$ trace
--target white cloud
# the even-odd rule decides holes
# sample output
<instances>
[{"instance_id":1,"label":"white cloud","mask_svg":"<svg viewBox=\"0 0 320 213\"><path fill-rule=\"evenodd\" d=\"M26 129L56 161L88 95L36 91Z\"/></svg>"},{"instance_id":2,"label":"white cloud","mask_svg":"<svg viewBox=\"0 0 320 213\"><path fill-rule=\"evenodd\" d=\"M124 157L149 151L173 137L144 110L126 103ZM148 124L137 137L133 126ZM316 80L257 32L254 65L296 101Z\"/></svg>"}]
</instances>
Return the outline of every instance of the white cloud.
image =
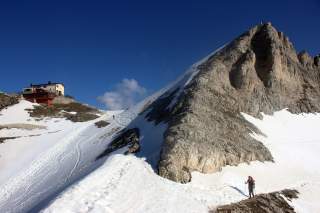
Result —
<instances>
[{"instance_id":1,"label":"white cloud","mask_svg":"<svg viewBox=\"0 0 320 213\"><path fill-rule=\"evenodd\" d=\"M134 79L128 79L126 78L116 85L113 91L108 91L104 93L104 95L98 97L98 100L106 105L107 109L111 110L115 110L124 109L132 106L144 97L145 97L147 91L144 87L140 86L138 82Z\"/></svg>"}]
</instances>

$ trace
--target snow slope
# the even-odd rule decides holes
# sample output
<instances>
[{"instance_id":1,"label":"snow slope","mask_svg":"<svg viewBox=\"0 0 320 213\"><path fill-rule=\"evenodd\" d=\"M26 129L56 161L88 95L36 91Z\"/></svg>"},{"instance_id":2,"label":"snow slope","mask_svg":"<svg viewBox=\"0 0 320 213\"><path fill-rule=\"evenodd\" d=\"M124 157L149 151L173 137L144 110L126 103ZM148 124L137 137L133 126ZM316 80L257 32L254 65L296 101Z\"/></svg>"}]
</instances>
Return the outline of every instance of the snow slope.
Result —
<instances>
[{"instance_id":1,"label":"snow slope","mask_svg":"<svg viewBox=\"0 0 320 213\"><path fill-rule=\"evenodd\" d=\"M32 104L26 101L22 101L18 104L1 111L0 119L0 125L10 125L19 123L37 125L42 127L42 129L27 130L15 129L0 129L1 137L18 136L19 138L7 140L2 144L0 144L1 161L0 190L0 206L1 212L17 212L36 211L44 205L54 196L72 183L86 175L102 164L104 160L95 161L96 157L102 153L107 146L123 129L132 125L139 125L143 126L145 137L143 137L141 143L143 143L143 139L149 139L155 137L161 138L157 130L153 131L155 125L146 123L142 118L144 115L137 116L147 104L151 102L168 89L167 87L128 110L121 112L107 112L101 117L91 121L80 123L73 123L64 119L55 119L49 118L42 121L37 121L30 117L25 109L34 107ZM103 128L97 128L94 123L100 120L105 120L111 124ZM160 125L156 128L161 129Z\"/></svg>"},{"instance_id":2,"label":"snow slope","mask_svg":"<svg viewBox=\"0 0 320 213\"><path fill-rule=\"evenodd\" d=\"M32 107L31 103L24 101L0 112L0 125L10 125L19 123L38 125L37 129L28 130L14 129L0 129L0 137L20 137L0 143L0 206L1 212L36 212L40 210L44 212L203 212L218 205L225 204L246 198L246 187L244 183L246 176L250 175L254 176L257 182L257 192L268 192L292 187L298 189L301 193L300 198L292 202L297 210L309 212L320 210L320 206L315 202L320 189L319 183L320 173L319 168L315 165L319 164L319 158L316 154L320 152L319 136L315 134L320 122L320 114L304 115L293 115L284 110L276 113L272 116L264 116L262 121L244 114L245 118L257 126L267 137L256 135L251 135L260 140L269 148L275 159L275 163L252 162L250 165L242 164L237 167L226 167L219 173L206 175L195 172L192 175L192 182L187 184L179 184L160 177L153 170L159 158L164 132L167 126L163 123L156 125L152 122L148 122L145 118L147 112L141 113L154 100L160 96L172 91L179 89L169 107L173 106L179 95L198 72L198 62L194 65L179 79L130 109L116 114L115 119L111 118L114 113L107 112L101 117L95 120L81 123L75 123L62 119L47 119L40 121L30 118L24 109ZM119 136L122 129L139 127L141 150L136 156L130 155L123 155L125 148L118 151L107 158L95 161L112 140ZM100 120L109 121L109 126L98 128L93 124Z\"/></svg>"},{"instance_id":3,"label":"snow slope","mask_svg":"<svg viewBox=\"0 0 320 213\"><path fill-rule=\"evenodd\" d=\"M94 124L98 119L111 120L113 114L119 112L106 112L104 116L95 120L87 122L76 123L60 118L47 118L43 120L36 120L29 115L25 109L32 108L35 104L25 101L21 101L20 103L1 111L0 122L0 126L9 126L26 125L40 127L35 129L19 129L15 128L5 129L0 129L0 137L18 137L15 139L6 140L0 146L0 205L1 212L23 212L34 207L44 199L60 190L65 186L69 184L81 175L89 171L89 169L85 169L105 145L99 144L104 138L105 131L111 133L113 128L121 126L115 121L106 128L99 129ZM82 155L82 148L86 148L95 143L97 148L86 155Z\"/></svg>"},{"instance_id":4,"label":"snow slope","mask_svg":"<svg viewBox=\"0 0 320 213\"><path fill-rule=\"evenodd\" d=\"M179 88L178 96L198 72L197 66L200 62L195 64L182 76L178 80L174 82L130 109L118 114L113 121L108 113L98 119L92 121L76 124L62 119L58 120L53 119L49 119L42 121L37 121L29 117L24 109L32 107L31 103L23 101L18 104L3 111L1 117L5 124L22 123L28 123L45 126L47 129L42 129L39 136L32 136L38 130L24 130L24 135L29 134L29 140L21 135L17 135L19 130L14 130L14 134L20 138L5 141L7 142L0 145L0 152L5 156L2 162L7 166L3 168L0 180L0 209L4 212L24 212L29 210L36 211L44 205L58 193L76 181L82 178L105 162L102 160L96 162L95 159L120 132L123 128L139 127L141 136L141 141L142 151L137 155L140 157L145 157L149 163L155 165L159 157L163 134L166 128L166 124L160 124L155 126L153 122L147 122L144 117L147 112L140 114L152 101L168 91L172 91ZM98 129L93 123L99 120L107 120L110 124L106 127ZM2 129L0 133L7 138L11 130ZM25 141L31 141L32 148L27 148Z\"/></svg>"},{"instance_id":5,"label":"snow slope","mask_svg":"<svg viewBox=\"0 0 320 213\"><path fill-rule=\"evenodd\" d=\"M18 137L15 139L8 140L0 145L0 185L11 176L16 175L21 170L27 166L25 162L30 162L37 158L38 154L51 147L56 144L56 142L63 139L66 135L84 125L80 123L73 123L64 119L56 118L37 121L34 118L30 117L28 113L25 109L33 108L35 104L23 100L20 103L1 111L0 120L0 126L7 127L5 126L12 127L18 126L25 127L26 129L20 128L6 128L0 129L0 137ZM27 129L34 125L35 129Z\"/></svg>"},{"instance_id":6,"label":"snow slope","mask_svg":"<svg viewBox=\"0 0 320 213\"><path fill-rule=\"evenodd\" d=\"M113 156L101 167L88 176L71 187L57 197L43 212L130 212L206 212L218 205L225 204L247 198L247 191L244 183L248 175L252 175L256 181L256 193L265 193L290 188L296 189L300 192L299 199L294 200L292 204L297 212L319 212L320 208L318 197L320 190L320 158L318 154L320 150L320 136L316 133L320 125L320 114L312 114L294 115L283 109L272 116L264 115L262 120L256 119L248 115L242 114L246 119L256 125L267 137L256 135L252 135L264 143L271 151L275 159L275 163L270 162L266 163L257 162L226 167L220 172L212 174L203 174L195 172L192 175L192 182L188 184L181 184L169 181L158 176L144 159L118 154Z\"/></svg>"}]
</instances>

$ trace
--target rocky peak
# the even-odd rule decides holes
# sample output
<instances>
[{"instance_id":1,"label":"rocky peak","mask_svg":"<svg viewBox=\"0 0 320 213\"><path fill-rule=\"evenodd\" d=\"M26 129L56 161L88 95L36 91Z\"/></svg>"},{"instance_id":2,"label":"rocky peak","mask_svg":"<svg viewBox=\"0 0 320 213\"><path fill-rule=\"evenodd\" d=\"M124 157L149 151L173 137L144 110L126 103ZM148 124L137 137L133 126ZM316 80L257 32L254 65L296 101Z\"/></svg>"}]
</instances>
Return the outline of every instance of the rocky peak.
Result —
<instances>
[{"instance_id":1,"label":"rocky peak","mask_svg":"<svg viewBox=\"0 0 320 213\"><path fill-rule=\"evenodd\" d=\"M224 55L228 57L227 64L232 64L230 76L231 85L232 85L239 89L240 88L244 89L246 86L239 86L242 81L246 81L245 85L250 86L249 89L253 89L252 84L259 85L259 82L262 82L264 87L268 88L279 87L278 82L283 81L290 80L286 73L282 72L282 65L289 63L298 63L299 61L295 50L288 37L285 36L282 32L278 32L270 23L262 24L254 27L230 43L227 48L220 52L221 56ZM248 53L251 57L245 57ZM249 63L251 66L247 67ZM251 81L251 83L247 82Z\"/></svg>"},{"instance_id":2,"label":"rocky peak","mask_svg":"<svg viewBox=\"0 0 320 213\"><path fill-rule=\"evenodd\" d=\"M249 41L251 41L251 46L253 49L262 47L267 48L266 50L274 49L272 50L278 49L281 53L286 54L291 57L292 57L293 61L297 59L293 45L290 41L288 37L282 32L278 31L274 28L270 22L264 24L258 25L254 27L248 31L250 36Z\"/></svg>"},{"instance_id":3,"label":"rocky peak","mask_svg":"<svg viewBox=\"0 0 320 213\"><path fill-rule=\"evenodd\" d=\"M192 171L207 173L218 171L225 165L238 165L239 163L257 160L262 161L272 161L273 157L267 148L261 143L249 136L252 131L259 133L259 131L242 117L241 111L258 117L261 112L269 114L287 107L292 113L311 112L320 112L320 72L314 68L313 64L319 65L319 57L315 58L310 65L310 56L306 53L297 54L290 40L283 33L276 30L269 22L254 27L234 40L221 50L198 66L199 72L179 97L177 103L173 106L171 111L166 112L168 125L164 140L159 166L159 175L175 181L184 182L190 181Z\"/></svg>"},{"instance_id":4,"label":"rocky peak","mask_svg":"<svg viewBox=\"0 0 320 213\"><path fill-rule=\"evenodd\" d=\"M297 101L297 104L291 103L292 101L279 95L284 92L295 99L303 94L315 96L319 88L319 77L320 55L313 58L304 50L298 54L287 36L275 29L270 23L265 23L254 27L234 40L224 49L218 53L214 60L207 61L212 69L213 65L223 64L229 72L230 85L241 93L246 91L247 95L251 95L255 91L264 91L268 96L273 94L274 103L266 104L260 104L259 108L250 107L245 111L255 114L261 111L268 112L274 111L274 105L277 109L281 105L292 105L291 110L297 112L303 112L308 111L313 112L318 104L314 102L314 99L308 98L303 101ZM296 94L297 91L301 91L301 93ZM309 100L308 104L305 100Z\"/></svg>"}]
</instances>

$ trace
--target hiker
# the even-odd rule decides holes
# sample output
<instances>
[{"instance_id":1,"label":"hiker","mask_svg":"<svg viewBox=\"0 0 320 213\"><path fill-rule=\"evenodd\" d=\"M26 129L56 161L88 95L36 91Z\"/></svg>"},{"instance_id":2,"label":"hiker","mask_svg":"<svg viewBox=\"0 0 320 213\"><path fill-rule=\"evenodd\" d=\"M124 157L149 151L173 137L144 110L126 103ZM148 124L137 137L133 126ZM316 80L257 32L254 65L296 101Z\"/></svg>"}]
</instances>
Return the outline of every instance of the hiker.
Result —
<instances>
[{"instance_id":1,"label":"hiker","mask_svg":"<svg viewBox=\"0 0 320 213\"><path fill-rule=\"evenodd\" d=\"M254 197L255 180L250 176L248 176L248 180L244 183L247 184L248 184L249 196L251 199L251 196Z\"/></svg>"}]
</instances>

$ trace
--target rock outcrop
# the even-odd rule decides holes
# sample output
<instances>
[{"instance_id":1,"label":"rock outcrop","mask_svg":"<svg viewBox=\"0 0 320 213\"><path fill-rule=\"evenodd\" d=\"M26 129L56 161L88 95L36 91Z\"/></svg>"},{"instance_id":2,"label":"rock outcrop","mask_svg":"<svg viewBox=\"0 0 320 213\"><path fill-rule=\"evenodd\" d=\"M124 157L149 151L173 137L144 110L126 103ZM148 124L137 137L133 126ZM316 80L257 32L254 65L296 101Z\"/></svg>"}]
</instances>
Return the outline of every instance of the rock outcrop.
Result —
<instances>
[{"instance_id":1,"label":"rock outcrop","mask_svg":"<svg viewBox=\"0 0 320 213\"><path fill-rule=\"evenodd\" d=\"M253 198L241 201L240 202L222 206L210 211L210 213L258 213L256 212L263 213L296 213L293 207L289 205L288 200L290 201L294 199L298 198L298 191L294 190L287 189L279 192L274 192L266 194L259 194Z\"/></svg>"},{"instance_id":2,"label":"rock outcrop","mask_svg":"<svg viewBox=\"0 0 320 213\"><path fill-rule=\"evenodd\" d=\"M120 135L110 143L106 149L98 156L97 156L96 160L98 160L109 155L111 153L122 148L128 147L127 148L127 152L126 150L125 154L136 153L140 151L140 132L138 128L135 128L131 129L125 129L120 132Z\"/></svg>"},{"instance_id":3,"label":"rock outcrop","mask_svg":"<svg viewBox=\"0 0 320 213\"><path fill-rule=\"evenodd\" d=\"M31 117L35 117L37 119L42 119L46 117L65 118L73 122L84 122L96 119L100 116L101 112L97 109L88 105L76 102L71 102L67 104L53 104L52 106L40 105L34 106L34 107L30 109L26 109L29 113Z\"/></svg>"},{"instance_id":4,"label":"rock outcrop","mask_svg":"<svg viewBox=\"0 0 320 213\"><path fill-rule=\"evenodd\" d=\"M108 126L110 123L106 121L102 120L95 122L95 126L99 128L102 128Z\"/></svg>"},{"instance_id":5,"label":"rock outcrop","mask_svg":"<svg viewBox=\"0 0 320 213\"><path fill-rule=\"evenodd\" d=\"M0 111L5 108L18 103L19 101L19 97L17 96L12 96L4 94L0 94Z\"/></svg>"},{"instance_id":6,"label":"rock outcrop","mask_svg":"<svg viewBox=\"0 0 320 213\"><path fill-rule=\"evenodd\" d=\"M305 51L298 55L289 39L282 33L277 31L271 24L267 23L255 27L246 32L198 66L199 72L179 97L177 102L170 111L166 108L163 114L168 125L164 138L164 142L158 167L160 176L179 182L186 182L190 181L192 171L207 173L215 172L227 165L238 165L239 163L257 160L262 161L272 161L273 157L267 148L261 143L253 139L248 133L259 131L242 117L241 111L254 116L259 116L260 112L270 114L275 111L287 108L294 113L309 112L320 112L319 60L316 56L313 60ZM161 97L165 106L165 100L170 100L173 93L169 93L168 99ZM153 106L153 109L158 110L162 108ZM149 115L153 113L151 109Z\"/></svg>"},{"instance_id":7,"label":"rock outcrop","mask_svg":"<svg viewBox=\"0 0 320 213\"><path fill-rule=\"evenodd\" d=\"M314 63L314 60L305 50L303 51L298 54L298 58L301 64L305 67L312 68L312 67Z\"/></svg>"}]
</instances>

